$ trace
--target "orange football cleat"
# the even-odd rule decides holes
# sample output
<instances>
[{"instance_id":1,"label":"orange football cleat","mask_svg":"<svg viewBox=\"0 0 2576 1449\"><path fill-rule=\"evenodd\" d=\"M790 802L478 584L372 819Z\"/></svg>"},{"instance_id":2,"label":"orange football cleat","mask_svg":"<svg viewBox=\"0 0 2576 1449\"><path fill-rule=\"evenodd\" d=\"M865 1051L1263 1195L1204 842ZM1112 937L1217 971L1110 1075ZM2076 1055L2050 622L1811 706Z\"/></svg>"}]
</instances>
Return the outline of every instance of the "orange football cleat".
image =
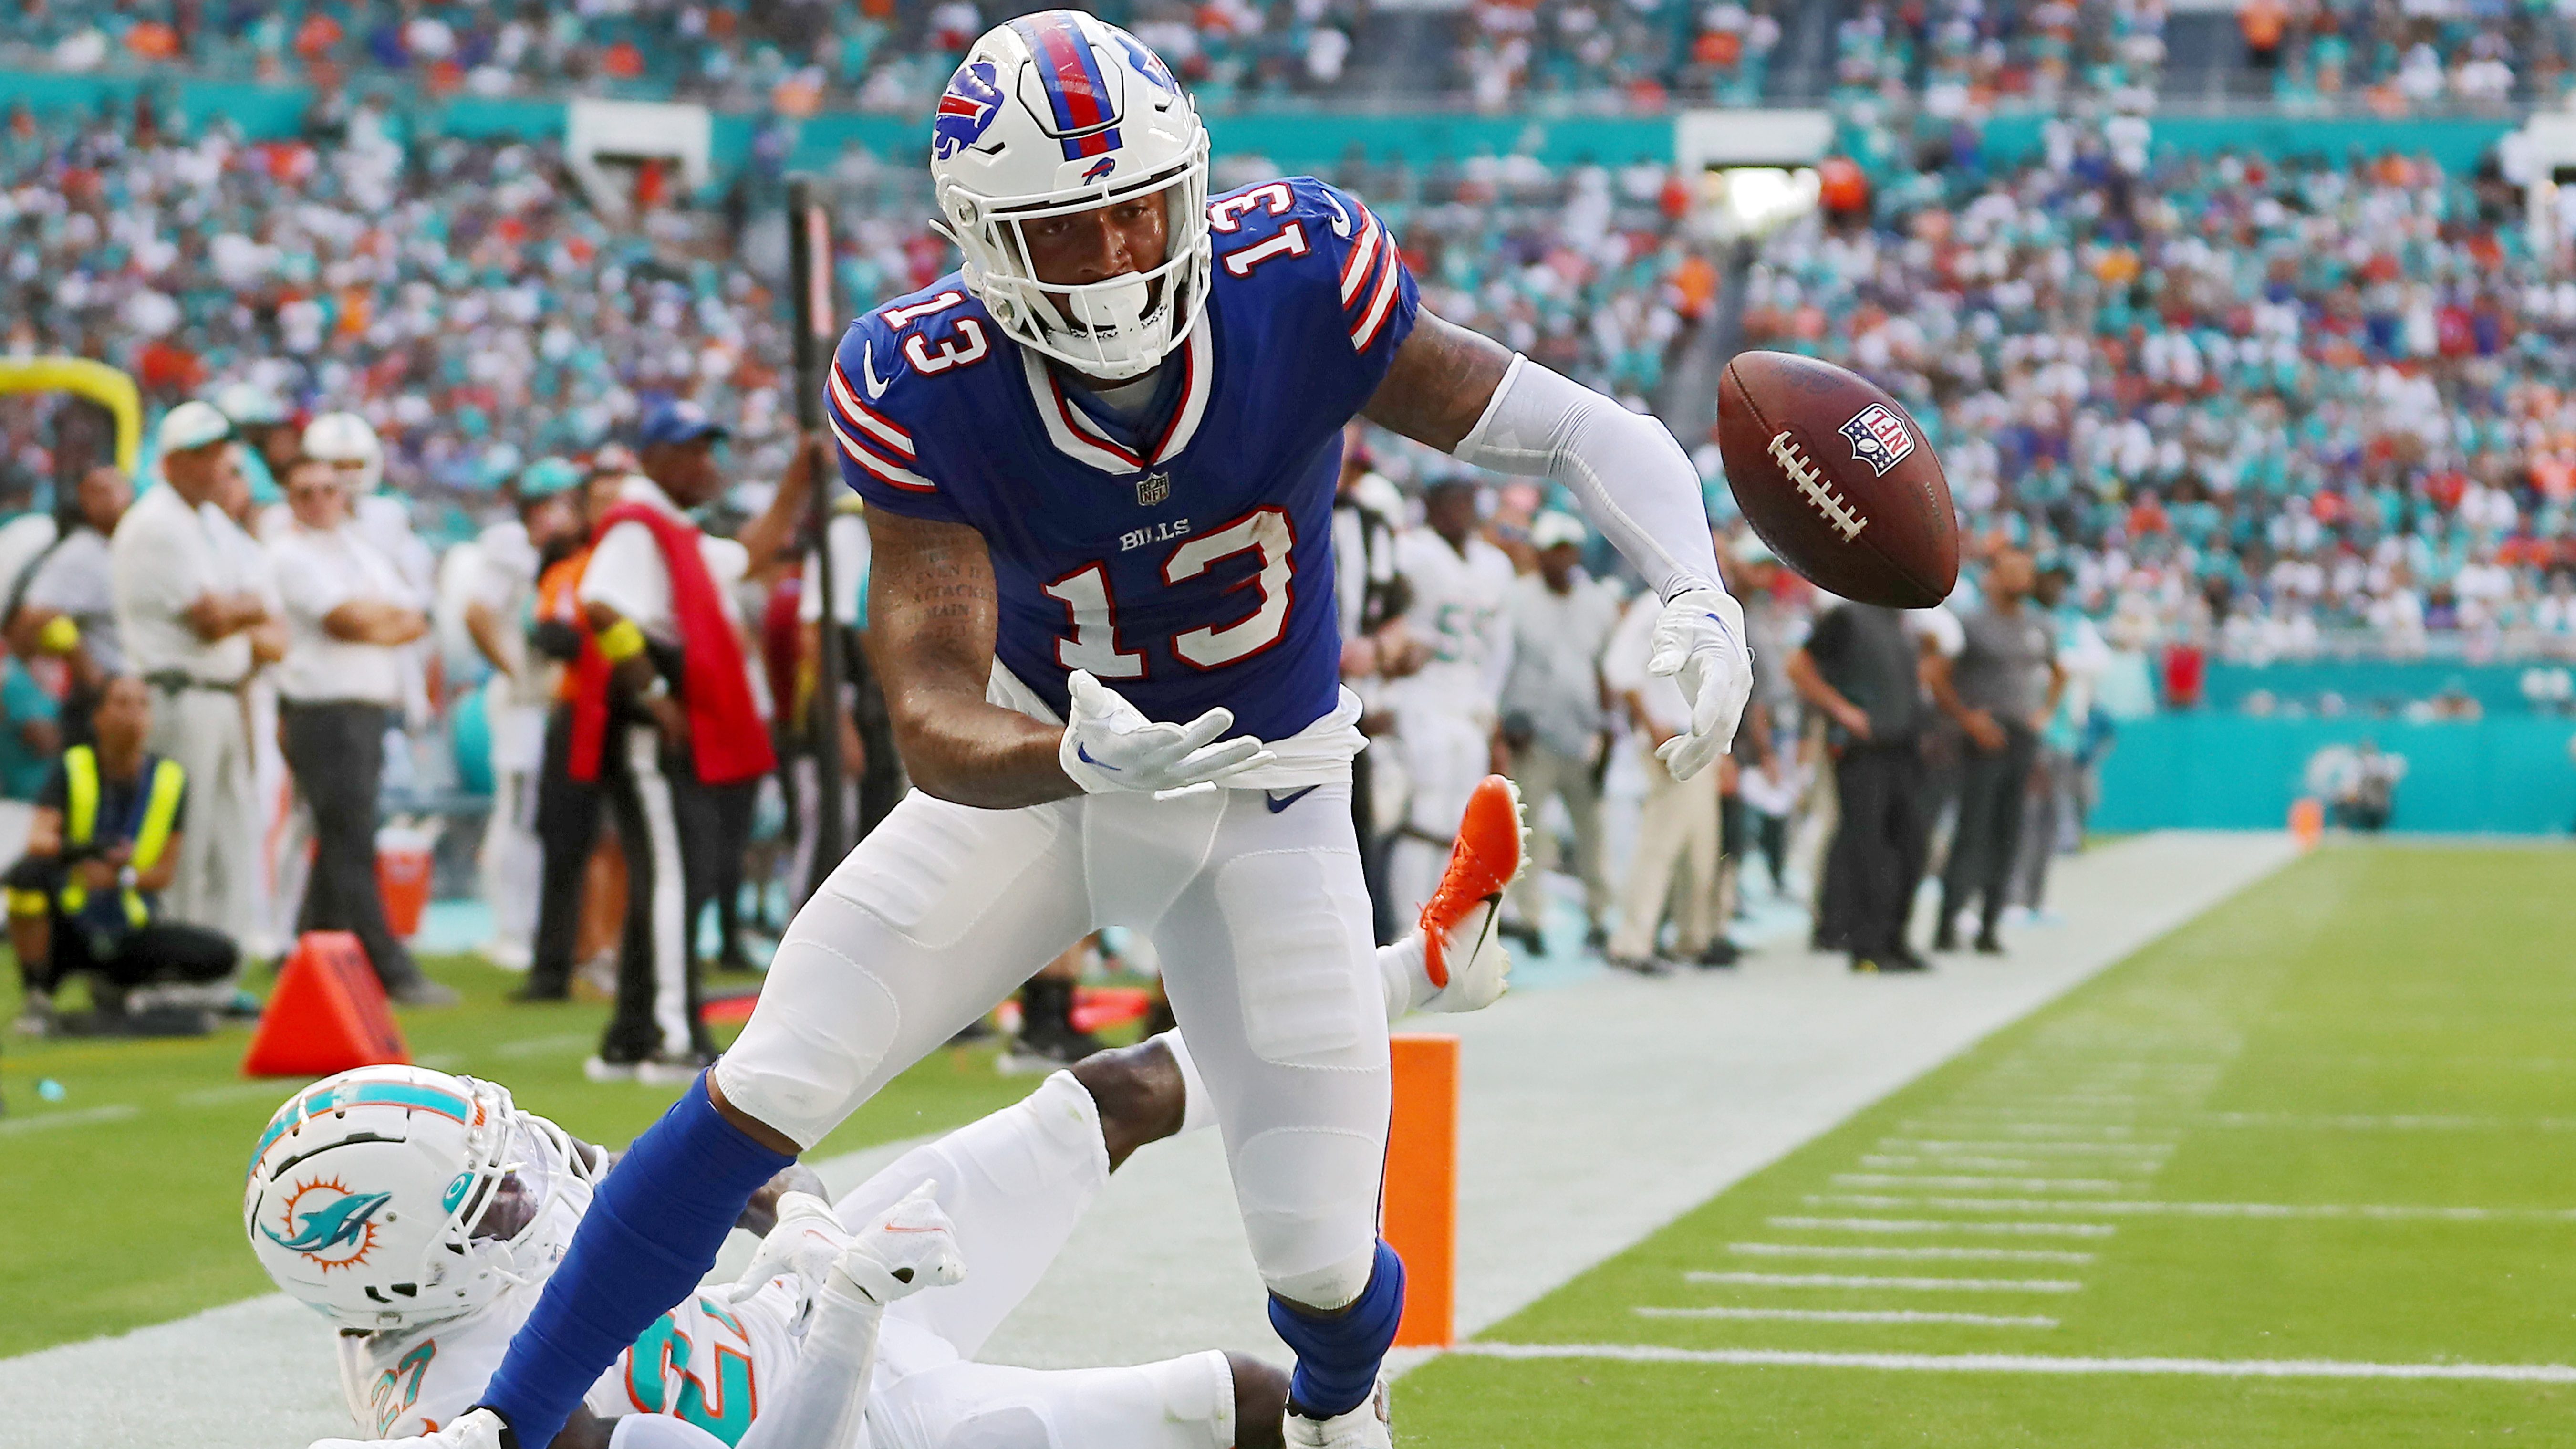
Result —
<instances>
[{"instance_id":1,"label":"orange football cleat","mask_svg":"<svg viewBox=\"0 0 2576 1449\"><path fill-rule=\"evenodd\" d=\"M1453 950L1472 956L1493 933L1504 893L1521 875L1527 860L1527 828L1517 786L1507 777L1491 774L1476 786L1464 811L1441 884L1421 911L1418 924L1425 938L1425 970L1432 987L1444 989L1450 984Z\"/></svg>"}]
</instances>

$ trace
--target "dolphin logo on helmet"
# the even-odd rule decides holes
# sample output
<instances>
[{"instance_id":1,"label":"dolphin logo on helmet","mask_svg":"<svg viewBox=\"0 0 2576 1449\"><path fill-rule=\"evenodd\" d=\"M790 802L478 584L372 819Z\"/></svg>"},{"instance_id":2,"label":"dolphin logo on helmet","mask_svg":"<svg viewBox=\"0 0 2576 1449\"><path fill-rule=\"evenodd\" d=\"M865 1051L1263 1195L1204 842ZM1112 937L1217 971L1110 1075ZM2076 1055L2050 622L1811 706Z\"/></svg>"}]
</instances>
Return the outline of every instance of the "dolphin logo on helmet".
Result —
<instances>
[{"instance_id":1,"label":"dolphin logo on helmet","mask_svg":"<svg viewBox=\"0 0 2576 1449\"><path fill-rule=\"evenodd\" d=\"M283 1213L291 1225L300 1224L291 1236L282 1236L263 1224L260 1232L283 1248L305 1254L333 1266L363 1258L368 1221L392 1199L389 1193L355 1194L334 1183L314 1183L303 1187ZM342 1195L315 1210L303 1211L301 1198L314 1191L337 1190ZM327 1256L332 1249L356 1245L358 1253L335 1261Z\"/></svg>"}]
</instances>

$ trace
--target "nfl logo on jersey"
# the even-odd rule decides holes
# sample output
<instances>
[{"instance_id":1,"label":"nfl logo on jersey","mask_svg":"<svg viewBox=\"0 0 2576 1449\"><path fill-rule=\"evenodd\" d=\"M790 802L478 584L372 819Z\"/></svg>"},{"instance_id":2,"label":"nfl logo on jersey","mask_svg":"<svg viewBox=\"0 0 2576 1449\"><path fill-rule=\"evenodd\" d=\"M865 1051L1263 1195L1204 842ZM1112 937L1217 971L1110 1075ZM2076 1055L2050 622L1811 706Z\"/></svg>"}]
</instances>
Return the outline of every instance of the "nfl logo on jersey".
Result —
<instances>
[{"instance_id":1,"label":"nfl logo on jersey","mask_svg":"<svg viewBox=\"0 0 2576 1449\"><path fill-rule=\"evenodd\" d=\"M1139 479L1136 486L1136 496L1139 507L1154 507L1163 503L1169 498L1171 490L1171 478L1169 472L1157 472Z\"/></svg>"},{"instance_id":2,"label":"nfl logo on jersey","mask_svg":"<svg viewBox=\"0 0 2576 1449\"><path fill-rule=\"evenodd\" d=\"M1873 404L1840 427L1840 432L1852 444L1855 460L1866 461L1873 470L1873 476L1881 476L1914 450L1913 439L1904 421L1884 405Z\"/></svg>"}]
</instances>

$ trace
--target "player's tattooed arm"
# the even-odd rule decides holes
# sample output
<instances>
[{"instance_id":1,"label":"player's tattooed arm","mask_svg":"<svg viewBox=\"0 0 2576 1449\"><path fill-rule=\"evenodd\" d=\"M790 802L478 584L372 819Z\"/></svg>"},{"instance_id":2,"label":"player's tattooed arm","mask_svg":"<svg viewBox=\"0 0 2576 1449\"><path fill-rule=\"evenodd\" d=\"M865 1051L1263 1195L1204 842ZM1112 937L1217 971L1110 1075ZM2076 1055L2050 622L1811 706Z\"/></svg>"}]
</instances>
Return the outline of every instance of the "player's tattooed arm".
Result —
<instances>
[{"instance_id":1,"label":"player's tattooed arm","mask_svg":"<svg viewBox=\"0 0 2576 1449\"><path fill-rule=\"evenodd\" d=\"M1062 730L987 702L998 624L997 596L989 553L981 534L964 525L907 518L884 509L872 510L868 649L871 664L882 681L899 752L916 785L937 798L980 808L1014 808L1071 796L1079 791L1057 762Z\"/></svg>"},{"instance_id":2,"label":"player's tattooed arm","mask_svg":"<svg viewBox=\"0 0 2576 1449\"><path fill-rule=\"evenodd\" d=\"M1480 420L1512 363L1512 353L1493 340L1424 311L1420 312L1414 329L1397 350L1387 372L1366 407L1363 414L1382 427L1447 452L1454 452Z\"/></svg>"}]
</instances>

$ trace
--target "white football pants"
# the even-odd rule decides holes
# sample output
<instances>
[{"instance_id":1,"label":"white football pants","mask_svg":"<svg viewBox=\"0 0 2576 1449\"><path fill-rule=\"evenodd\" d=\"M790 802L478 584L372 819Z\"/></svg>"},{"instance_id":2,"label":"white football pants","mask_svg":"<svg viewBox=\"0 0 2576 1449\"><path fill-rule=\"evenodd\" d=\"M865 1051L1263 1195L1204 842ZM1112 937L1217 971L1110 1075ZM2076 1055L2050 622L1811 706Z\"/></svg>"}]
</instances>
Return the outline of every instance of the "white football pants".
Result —
<instances>
[{"instance_id":1,"label":"white football pants","mask_svg":"<svg viewBox=\"0 0 2576 1449\"><path fill-rule=\"evenodd\" d=\"M1285 798L1256 789L1208 791L1167 801L1109 793L1014 810L977 810L914 792L846 858L791 924L745 1032L714 1070L726 1100L809 1148L892 1078L981 1015L1086 932L1116 924L1148 932L1160 957L1174 1014L1210 1091L1255 1261L1271 1289L1292 1301L1329 1310L1356 1300L1371 1271L1390 1094L1385 1001L1344 780Z\"/></svg>"}]
</instances>

